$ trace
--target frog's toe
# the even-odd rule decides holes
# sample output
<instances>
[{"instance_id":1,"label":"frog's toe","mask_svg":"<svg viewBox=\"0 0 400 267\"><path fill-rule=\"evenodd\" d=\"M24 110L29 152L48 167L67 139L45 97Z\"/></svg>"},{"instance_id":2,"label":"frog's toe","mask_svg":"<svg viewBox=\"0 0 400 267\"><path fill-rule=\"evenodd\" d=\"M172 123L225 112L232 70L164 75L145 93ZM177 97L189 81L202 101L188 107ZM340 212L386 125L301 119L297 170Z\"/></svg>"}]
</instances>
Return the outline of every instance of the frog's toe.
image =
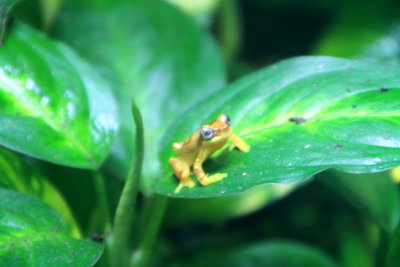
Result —
<instances>
[{"instance_id":1,"label":"frog's toe","mask_svg":"<svg viewBox=\"0 0 400 267\"><path fill-rule=\"evenodd\" d=\"M200 181L203 186L207 186L208 185L216 182L221 180L227 176L227 174L225 173L217 173L206 177Z\"/></svg>"},{"instance_id":2,"label":"frog's toe","mask_svg":"<svg viewBox=\"0 0 400 267\"><path fill-rule=\"evenodd\" d=\"M193 188L196 185L195 182L194 183L191 179L185 182L180 182L176 189L175 189L174 193L178 193L183 187Z\"/></svg>"},{"instance_id":3,"label":"frog's toe","mask_svg":"<svg viewBox=\"0 0 400 267\"><path fill-rule=\"evenodd\" d=\"M219 181L221 180L227 176L227 173L217 173L215 174L214 174L210 176L209 175L209 179L212 183L215 182Z\"/></svg>"}]
</instances>

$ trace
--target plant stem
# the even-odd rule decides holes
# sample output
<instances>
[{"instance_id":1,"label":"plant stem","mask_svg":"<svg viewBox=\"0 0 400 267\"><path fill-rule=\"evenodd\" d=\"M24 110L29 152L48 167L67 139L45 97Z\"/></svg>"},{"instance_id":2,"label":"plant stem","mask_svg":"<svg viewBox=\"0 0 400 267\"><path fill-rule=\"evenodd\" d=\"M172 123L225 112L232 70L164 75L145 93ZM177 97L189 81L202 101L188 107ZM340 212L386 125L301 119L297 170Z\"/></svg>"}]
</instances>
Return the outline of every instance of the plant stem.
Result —
<instances>
[{"instance_id":1,"label":"plant stem","mask_svg":"<svg viewBox=\"0 0 400 267\"><path fill-rule=\"evenodd\" d=\"M105 184L104 179L104 177L100 171L96 171L94 172L93 173L93 178L95 186L96 192L96 196L101 216L104 223L103 227L104 233L106 233L110 230L111 224L111 218L109 210L108 194L107 193Z\"/></svg>"},{"instance_id":2,"label":"plant stem","mask_svg":"<svg viewBox=\"0 0 400 267\"><path fill-rule=\"evenodd\" d=\"M218 37L220 44L222 54L228 66L229 66L236 56L239 50L241 37L241 29L239 13L236 0L222 0L218 12Z\"/></svg>"},{"instance_id":3,"label":"plant stem","mask_svg":"<svg viewBox=\"0 0 400 267\"><path fill-rule=\"evenodd\" d=\"M0 6L0 46L3 45L7 24L8 17L13 7L19 0L16 0L12 1L14 2L10 1L7 3L1 3Z\"/></svg>"},{"instance_id":4,"label":"plant stem","mask_svg":"<svg viewBox=\"0 0 400 267\"><path fill-rule=\"evenodd\" d=\"M128 245L128 241L130 236L130 232L135 211L136 198L138 190L143 159L144 153L144 138L142 117L139 110L132 100L132 113L136 126L135 154L136 158L134 163L130 169L117 207L114 221L113 230L110 240L109 248L110 252L109 257L112 266L118 267L123 266L127 266L129 260Z\"/></svg>"},{"instance_id":5,"label":"plant stem","mask_svg":"<svg viewBox=\"0 0 400 267\"><path fill-rule=\"evenodd\" d=\"M375 266L377 267L381 267L385 266L386 260L387 260L387 256L389 252L390 244L390 234L387 232L383 230L381 230L380 233L380 239L376 253L375 258Z\"/></svg>"},{"instance_id":6,"label":"plant stem","mask_svg":"<svg viewBox=\"0 0 400 267\"><path fill-rule=\"evenodd\" d=\"M150 255L160 227L168 199L166 197L158 195L154 195L150 207L150 211L148 216L146 220L145 228L143 230L143 237L140 243L138 249L134 253L131 260L130 265L132 267L139 267L146 266L149 260Z\"/></svg>"}]
</instances>

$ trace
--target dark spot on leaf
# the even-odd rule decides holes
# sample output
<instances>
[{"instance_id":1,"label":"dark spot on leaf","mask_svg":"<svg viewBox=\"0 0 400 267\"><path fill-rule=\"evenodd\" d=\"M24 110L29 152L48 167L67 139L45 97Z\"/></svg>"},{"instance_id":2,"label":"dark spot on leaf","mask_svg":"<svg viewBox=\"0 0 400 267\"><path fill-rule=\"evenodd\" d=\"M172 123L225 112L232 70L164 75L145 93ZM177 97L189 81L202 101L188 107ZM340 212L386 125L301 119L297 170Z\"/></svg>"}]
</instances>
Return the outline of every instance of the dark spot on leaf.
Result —
<instances>
[{"instance_id":1,"label":"dark spot on leaf","mask_svg":"<svg viewBox=\"0 0 400 267\"><path fill-rule=\"evenodd\" d=\"M350 89L346 89L346 92L351 93L352 91Z\"/></svg>"},{"instance_id":2,"label":"dark spot on leaf","mask_svg":"<svg viewBox=\"0 0 400 267\"><path fill-rule=\"evenodd\" d=\"M353 67L349 67L349 68L347 69L351 71L355 69Z\"/></svg>"},{"instance_id":3,"label":"dark spot on leaf","mask_svg":"<svg viewBox=\"0 0 400 267\"><path fill-rule=\"evenodd\" d=\"M53 229L54 232L58 232L60 230L60 226L54 226Z\"/></svg>"},{"instance_id":4,"label":"dark spot on leaf","mask_svg":"<svg viewBox=\"0 0 400 267\"><path fill-rule=\"evenodd\" d=\"M334 149L341 149L344 147L342 145L338 145L338 144L334 146Z\"/></svg>"},{"instance_id":5,"label":"dark spot on leaf","mask_svg":"<svg viewBox=\"0 0 400 267\"><path fill-rule=\"evenodd\" d=\"M354 109L357 108L357 105L352 105L353 110Z\"/></svg>"},{"instance_id":6,"label":"dark spot on leaf","mask_svg":"<svg viewBox=\"0 0 400 267\"><path fill-rule=\"evenodd\" d=\"M303 118L299 118L291 117L293 118L289 118L290 123L291 122L294 122L296 124L301 124L306 122L307 121Z\"/></svg>"},{"instance_id":7,"label":"dark spot on leaf","mask_svg":"<svg viewBox=\"0 0 400 267\"><path fill-rule=\"evenodd\" d=\"M100 234L94 233L92 234L91 235L91 240L95 242L102 242L104 240L104 236Z\"/></svg>"},{"instance_id":8,"label":"dark spot on leaf","mask_svg":"<svg viewBox=\"0 0 400 267\"><path fill-rule=\"evenodd\" d=\"M379 89L380 94L381 93L387 92L390 90L387 88L383 87Z\"/></svg>"}]
</instances>

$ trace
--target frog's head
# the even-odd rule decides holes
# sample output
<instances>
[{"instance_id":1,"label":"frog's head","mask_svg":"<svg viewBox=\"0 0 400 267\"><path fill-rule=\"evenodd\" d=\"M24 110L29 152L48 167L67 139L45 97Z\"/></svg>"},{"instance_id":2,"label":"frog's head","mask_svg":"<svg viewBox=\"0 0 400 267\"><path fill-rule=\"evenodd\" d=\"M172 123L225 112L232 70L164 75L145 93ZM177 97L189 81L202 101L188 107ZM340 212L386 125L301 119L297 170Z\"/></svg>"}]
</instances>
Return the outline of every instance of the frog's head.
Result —
<instances>
[{"instance_id":1,"label":"frog's head","mask_svg":"<svg viewBox=\"0 0 400 267\"><path fill-rule=\"evenodd\" d=\"M210 141L212 142L220 140L228 137L231 133L230 122L230 117L224 114L222 114L218 116L216 120L210 123L203 126L200 130L200 136L203 141Z\"/></svg>"}]
</instances>

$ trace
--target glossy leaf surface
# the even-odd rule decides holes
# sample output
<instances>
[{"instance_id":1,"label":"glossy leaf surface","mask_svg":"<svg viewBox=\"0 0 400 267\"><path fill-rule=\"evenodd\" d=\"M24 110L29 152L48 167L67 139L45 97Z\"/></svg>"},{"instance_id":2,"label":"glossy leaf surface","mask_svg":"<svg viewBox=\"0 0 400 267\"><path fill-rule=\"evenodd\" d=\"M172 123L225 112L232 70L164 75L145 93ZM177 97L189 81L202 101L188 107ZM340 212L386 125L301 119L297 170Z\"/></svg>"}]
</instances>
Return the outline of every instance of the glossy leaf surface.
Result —
<instances>
[{"instance_id":1,"label":"glossy leaf surface","mask_svg":"<svg viewBox=\"0 0 400 267\"><path fill-rule=\"evenodd\" d=\"M122 125L106 166L124 179L131 164L134 150L134 133L133 122L130 110L130 98L132 97L143 114L146 140L145 164L143 170L144 182L149 182L151 177L160 176L160 168L157 154L162 135L171 121L184 110L221 87L224 82L224 71L222 61L216 47L209 37L203 32L189 19L172 7L161 1L145 1L141 0L124 3L116 2L104 3L100 1L89 1L85 4L78 0L74 5L72 0L64 11L54 31L57 37L64 40L98 68L102 76L112 81L114 91L117 96L120 116Z\"/></svg>"},{"instance_id":2,"label":"glossy leaf surface","mask_svg":"<svg viewBox=\"0 0 400 267\"><path fill-rule=\"evenodd\" d=\"M52 41L29 27L17 23L11 29L8 35L6 43L0 48L0 144L7 147L32 156L59 164L76 167L91 168L97 167L103 162L109 151L117 125L116 120L116 107L108 87L96 73L71 50L62 44Z\"/></svg>"},{"instance_id":3,"label":"glossy leaf surface","mask_svg":"<svg viewBox=\"0 0 400 267\"><path fill-rule=\"evenodd\" d=\"M397 186L390 178L388 172L375 173L371 174L352 174L337 172L330 172L329 175L319 177L320 180L334 190L338 192L352 205L357 208L360 212L369 217L382 228L387 231L394 231L398 224L400 219L400 198Z\"/></svg>"},{"instance_id":4,"label":"glossy leaf surface","mask_svg":"<svg viewBox=\"0 0 400 267\"><path fill-rule=\"evenodd\" d=\"M320 267L333 267L338 265L331 260L326 254L319 250L310 246L293 242L283 241L274 241L276 242L261 243L252 245L224 255L229 255L225 259L212 266L227 266L238 267L244 266L248 267L267 266L274 266L297 267L307 266Z\"/></svg>"},{"instance_id":5,"label":"glossy leaf surface","mask_svg":"<svg viewBox=\"0 0 400 267\"><path fill-rule=\"evenodd\" d=\"M165 177L155 183L154 189L159 193L174 197L191 197L195 198L227 195L243 191L255 185L265 183L289 183L305 179L325 169L334 168L347 172L375 172L398 165L400 161L400 101L400 68L350 60L326 57L300 57L281 62L246 77L219 91L187 112L169 128L164 138L161 159L165 172ZM250 153L223 150L216 159L204 164L209 173L222 172L229 174L223 180L206 187L198 186L192 189L185 189L175 195L173 192L178 183L172 175L168 160L174 154L171 148L172 143L184 140L203 124L214 120L221 112L230 115L234 132L246 140L251 147Z\"/></svg>"},{"instance_id":6,"label":"glossy leaf surface","mask_svg":"<svg viewBox=\"0 0 400 267\"><path fill-rule=\"evenodd\" d=\"M46 205L40 201L36 199L11 190L0 189L0 266L31 266L35 267L44 266L92 266L97 261L103 250L103 244L99 242L94 242L90 240L76 239L72 238L68 235L63 223L58 215Z\"/></svg>"}]
</instances>

